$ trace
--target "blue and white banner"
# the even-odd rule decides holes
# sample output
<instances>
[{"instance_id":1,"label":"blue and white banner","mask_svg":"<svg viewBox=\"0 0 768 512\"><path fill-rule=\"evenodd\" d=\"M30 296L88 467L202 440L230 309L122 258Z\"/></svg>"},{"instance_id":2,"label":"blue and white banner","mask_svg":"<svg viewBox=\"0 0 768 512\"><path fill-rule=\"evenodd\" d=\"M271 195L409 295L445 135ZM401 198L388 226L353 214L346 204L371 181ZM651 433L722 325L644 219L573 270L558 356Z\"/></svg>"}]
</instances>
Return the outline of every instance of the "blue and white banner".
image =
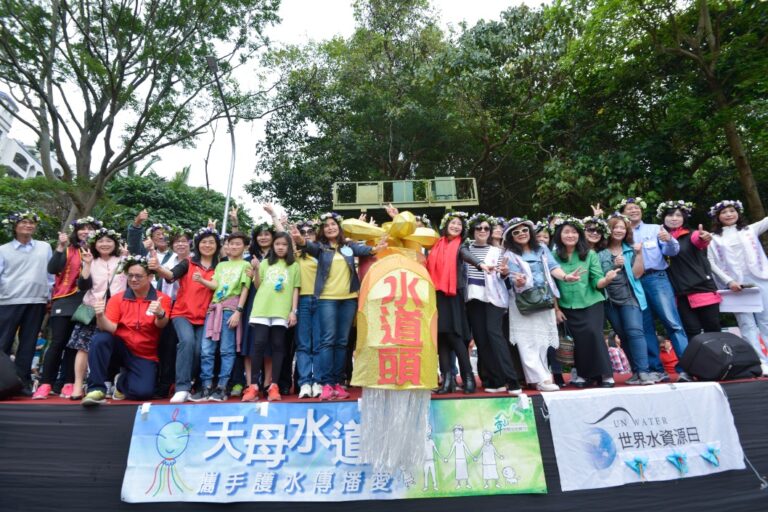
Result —
<instances>
[{"instance_id":1,"label":"blue and white banner","mask_svg":"<svg viewBox=\"0 0 768 512\"><path fill-rule=\"evenodd\" d=\"M635 482L667 480L706 475L729 470L745 468L742 450L727 398L719 384L707 382L652 386L639 388L597 389L574 393L543 394L549 417L562 490L567 491L618 486Z\"/></svg>"},{"instance_id":2,"label":"blue and white banner","mask_svg":"<svg viewBox=\"0 0 768 512\"><path fill-rule=\"evenodd\" d=\"M137 410L121 497L125 502L201 501L206 502L263 501L326 501L394 499L547 492L533 411L529 401L510 397L496 399L445 400L433 401L427 435L424 441L425 461L423 467L401 468L394 472L376 471L360 462L360 419L357 402L305 403L230 403L211 405L151 406L148 411Z\"/></svg>"}]
</instances>

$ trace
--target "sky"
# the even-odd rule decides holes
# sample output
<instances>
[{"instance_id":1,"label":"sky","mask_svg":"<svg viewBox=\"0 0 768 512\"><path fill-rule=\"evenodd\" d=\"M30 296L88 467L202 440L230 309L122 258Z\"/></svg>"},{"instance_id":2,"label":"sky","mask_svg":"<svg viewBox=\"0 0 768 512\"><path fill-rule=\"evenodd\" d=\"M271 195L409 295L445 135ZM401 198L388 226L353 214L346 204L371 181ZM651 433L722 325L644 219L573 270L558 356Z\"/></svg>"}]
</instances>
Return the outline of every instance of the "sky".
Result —
<instances>
[{"instance_id":1,"label":"sky","mask_svg":"<svg viewBox=\"0 0 768 512\"><path fill-rule=\"evenodd\" d=\"M279 12L282 22L269 28L266 33L274 45L298 44L329 39L337 35L348 38L354 31L352 0L282 0ZM264 135L264 120L252 122L239 122L235 128L236 158L232 197L244 206L255 219L266 219L266 214L244 190L244 185L252 180L256 163L255 145ZM465 20L470 26L482 19L498 19L500 12L513 5L527 4L534 7L541 4L542 0L430 0L432 7L438 14L442 28L456 27ZM169 177L187 165L191 166L189 184L193 186L205 186L204 158L211 140L209 133L197 138L194 149L169 148L159 152L160 161L152 166L161 175ZM225 122L221 121L218 126L216 139L211 149L209 168L211 187L226 194L230 164L231 146ZM33 144L35 139L31 131L24 129L17 121L9 135L29 144Z\"/></svg>"}]
</instances>

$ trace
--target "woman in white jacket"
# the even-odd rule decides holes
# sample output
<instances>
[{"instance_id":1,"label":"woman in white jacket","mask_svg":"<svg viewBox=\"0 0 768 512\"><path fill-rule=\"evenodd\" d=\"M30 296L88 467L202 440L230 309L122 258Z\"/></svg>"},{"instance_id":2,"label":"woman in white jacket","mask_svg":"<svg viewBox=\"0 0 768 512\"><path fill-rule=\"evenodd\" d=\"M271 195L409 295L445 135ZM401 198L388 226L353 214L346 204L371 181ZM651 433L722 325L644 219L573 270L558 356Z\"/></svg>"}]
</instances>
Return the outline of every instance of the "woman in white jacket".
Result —
<instances>
[{"instance_id":1,"label":"woman in white jacket","mask_svg":"<svg viewBox=\"0 0 768 512\"><path fill-rule=\"evenodd\" d=\"M552 278L571 282L580 280L577 274L566 274L560 267L547 247L538 243L535 237L535 228L532 221L517 217L510 220L502 238L506 249L500 271L502 275L508 275L514 295L510 296L509 305L510 342L518 347L526 380L530 384L536 383L536 388L540 391L558 391L560 386L553 383L552 376L547 361L547 352L549 347L557 348L559 343L556 313L553 299L559 296L558 289ZM521 313L516 305L515 296L537 287L544 291L544 295L551 300L552 307Z\"/></svg>"},{"instance_id":2,"label":"woman in white jacket","mask_svg":"<svg viewBox=\"0 0 768 512\"><path fill-rule=\"evenodd\" d=\"M708 213L713 219L712 240L708 249L708 257L714 274L719 286L738 293L746 286L756 286L760 291L763 304L762 313L736 313L735 315L743 338L750 342L757 352L763 365L764 373L768 370L768 358L762 350L760 343L760 336L768 344L768 259L758 237L768 230L768 217L752 224L747 225L743 217L744 209L742 203L737 200L725 200L715 204Z\"/></svg>"}]
</instances>

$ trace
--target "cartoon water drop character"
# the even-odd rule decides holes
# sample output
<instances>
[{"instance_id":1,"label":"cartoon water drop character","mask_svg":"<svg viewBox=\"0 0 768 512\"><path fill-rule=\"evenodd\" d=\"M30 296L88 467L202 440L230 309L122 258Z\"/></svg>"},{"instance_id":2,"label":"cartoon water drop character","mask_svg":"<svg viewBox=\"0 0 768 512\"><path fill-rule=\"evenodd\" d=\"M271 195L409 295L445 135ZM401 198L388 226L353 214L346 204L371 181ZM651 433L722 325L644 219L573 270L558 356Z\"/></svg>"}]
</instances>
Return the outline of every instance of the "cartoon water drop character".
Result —
<instances>
[{"instance_id":1,"label":"cartoon water drop character","mask_svg":"<svg viewBox=\"0 0 768 512\"><path fill-rule=\"evenodd\" d=\"M156 435L156 448L162 459L156 467L152 482L145 494L152 492L152 496L156 496L165 489L172 496L174 486L181 494L185 490L191 490L184 482L176 465L177 459L186 449L188 445L191 426L177 420L179 409L175 409L172 415L172 420L163 426Z\"/></svg>"}]
</instances>

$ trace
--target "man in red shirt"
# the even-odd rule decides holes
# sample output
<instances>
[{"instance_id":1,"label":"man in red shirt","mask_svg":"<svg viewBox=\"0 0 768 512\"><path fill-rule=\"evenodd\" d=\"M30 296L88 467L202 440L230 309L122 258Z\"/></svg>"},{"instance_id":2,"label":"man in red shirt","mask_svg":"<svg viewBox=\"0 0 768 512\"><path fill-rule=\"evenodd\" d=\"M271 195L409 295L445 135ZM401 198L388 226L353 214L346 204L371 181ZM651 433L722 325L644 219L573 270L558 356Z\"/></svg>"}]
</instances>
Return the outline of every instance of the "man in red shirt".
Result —
<instances>
[{"instance_id":1,"label":"man in red shirt","mask_svg":"<svg viewBox=\"0 0 768 512\"><path fill-rule=\"evenodd\" d=\"M157 350L161 331L167 325L171 302L170 297L156 290L151 284L147 257L129 256L124 263L124 271L127 275L128 289L124 292L112 296L106 305L103 300L94 304L97 325L99 330L92 339L89 351L89 364L88 393L81 402L83 406L103 404L106 397L107 370L113 353L119 360L122 369L119 376L115 378L113 400L125 399L144 400L152 397L157 370Z\"/></svg>"}]
</instances>

